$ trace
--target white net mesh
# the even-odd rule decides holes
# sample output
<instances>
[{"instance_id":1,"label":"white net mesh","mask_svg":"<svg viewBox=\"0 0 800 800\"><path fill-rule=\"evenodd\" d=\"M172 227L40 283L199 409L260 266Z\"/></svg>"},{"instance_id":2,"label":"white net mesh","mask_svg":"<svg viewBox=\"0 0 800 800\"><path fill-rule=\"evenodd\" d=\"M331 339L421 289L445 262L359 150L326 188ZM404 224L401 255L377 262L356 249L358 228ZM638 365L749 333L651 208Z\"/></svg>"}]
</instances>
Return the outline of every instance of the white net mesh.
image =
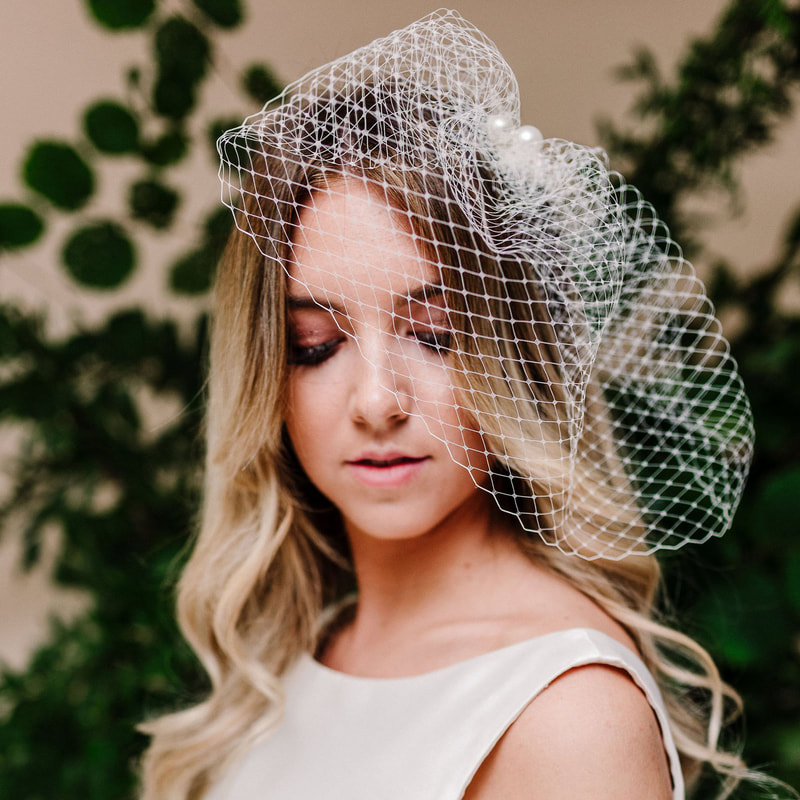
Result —
<instances>
[{"instance_id":1,"label":"white net mesh","mask_svg":"<svg viewBox=\"0 0 800 800\"><path fill-rule=\"evenodd\" d=\"M537 129L519 125L518 92L514 75L492 43L454 12L438 12L306 75L219 141L224 202L233 210L237 227L252 237L265 257L265 269L282 268L289 274L289 309L305 309L335 325L336 334L310 345L291 344L292 362L325 384L325 364L342 346L355 347L402 412L418 416L480 486L525 528L566 552L613 559L704 540L727 530L741 493L752 450L752 420L740 379L703 287L649 204L606 165L604 153L561 140L543 140Z\"/></svg>"}]
</instances>

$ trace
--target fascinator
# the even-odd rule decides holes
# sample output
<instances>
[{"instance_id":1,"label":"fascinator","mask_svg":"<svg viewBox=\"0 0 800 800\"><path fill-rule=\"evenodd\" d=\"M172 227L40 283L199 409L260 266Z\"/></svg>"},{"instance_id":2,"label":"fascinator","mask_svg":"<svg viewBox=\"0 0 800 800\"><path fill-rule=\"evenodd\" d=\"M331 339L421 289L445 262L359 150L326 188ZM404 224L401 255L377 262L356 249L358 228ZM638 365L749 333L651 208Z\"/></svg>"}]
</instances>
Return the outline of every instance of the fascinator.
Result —
<instances>
[{"instance_id":1,"label":"fascinator","mask_svg":"<svg viewBox=\"0 0 800 800\"><path fill-rule=\"evenodd\" d=\"M264 270L288 270L302 223L301 212L314 192L341 193L348 181L360 181L374 198L403 214L409 225L398 229L437 270L452 336L436 353L455 388L456 401L480 433L486 469L471 469L473 480L534 537L586 559L616 559L702 541L726 532L738 503L752 453L753 421L736 365L701 283L651 206L609 166L603 151L544 136L534 127L521 124L516 78L492 42L453 11L439 11L307 74L218 141L223 202L231 208L237 227L254 241L264 257ZM434 437L442 427L436 409L413 399L425 396L425 372L414 367L415 352L406 350L399 361L361 352L386 374L385 386L422 417Z\"/></svg>"}]
</instances>

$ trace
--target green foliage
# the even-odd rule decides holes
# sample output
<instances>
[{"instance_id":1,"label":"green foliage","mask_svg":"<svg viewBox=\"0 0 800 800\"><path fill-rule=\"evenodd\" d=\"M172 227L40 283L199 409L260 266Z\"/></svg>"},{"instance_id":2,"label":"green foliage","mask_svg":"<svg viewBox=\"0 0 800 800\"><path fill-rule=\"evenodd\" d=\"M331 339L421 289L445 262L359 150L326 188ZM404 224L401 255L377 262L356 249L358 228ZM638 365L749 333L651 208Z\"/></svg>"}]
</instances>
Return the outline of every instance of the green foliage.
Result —
<instances>
[{"instance_id":1,"label":"green foliage","mask_svg":"<svg viewBox=\"0 0 800 800\"><path fill-rule=\"evenodd\" d=\"M138 147L139 129L137 120L133 113L123 106L113 101L101 101L92 105L86 112L84 119L84 126L88 137L94 146L102 152L109 154L119 154L133 152Z\"/></svg>"},{"instance_id":2,"label":"green foliage","mask_svg":"<svg viewBox=\"0 0 800 800\"><path fill-rule=\"evenodd\" d=\"M267 66L260 64L252 64L245 72L243 78L243 87L246 93L261 105L274 98L280 93L282 88L272 72Z\"/></svg>"},{"instance_id":3,"label":"green foliage","mask_svg":"<svg viewBox=\"0 0 800 800\"><path fill-rule=\"evenodd\" d=\"M24 179L29 187L43 196L59 209L73 211L83 207L94 191L94 177L88 165L73 147L65 143L53 141L39 141L31 147L26 157L23 168Z\"/></svg>"},{"instance_id":4,"label":"green foliage","mask_svg":"<svg viewBox=\"0 0 800 800\"><path fill-rule=\"evenodd\" d=\"M118 30L138 28L145 24L154 10L156 5L155 0L88 0L88 7L95 20L101 25L112 30Z\"/></svg>"},{"instance_id":5,"label":"green foliage","mask_svg":"<svg viewBox=\"0 0 800 800\"><path fill-rule=\"evenodd\" d=\"M156 112L171 119L180 120L190 113L195 104L197 86L205 75L211 55L211 47L208 39L202 31L183 17L173 16L160 24L155 37L155 51L157 76L153 92L153 101Z\"/></svg>"},{"instance_id":6,"label":"green foliage","mask_svg":"<svg viewBox=\"0 0 800 800\"><path fill-rule=\"evenodd\" d=\"M141 311L120 312L95 331L81 331L65 340L44 342L40 323L8 307L0 307L0 363L13 368L13 377L0 386L0 413L11 419L25 419L33 434L17 465L15 495L0 510L0 515L21 504L35 510L25 533L29 553L36 553L46 525L57 524L64 538L56 579L89 592L93 605L72 624L54 626L51 639L24 672L3 671L0 686L0 754L0 796L27 798L134 798L137 792L132 760L146 742L133 728L143 717L201 692L206 686L198 666L177 633L171 611L170 590L194 516L199 488L199 436L200 360L205 341L204 319L186 336L180 337L174 323L149 321ZM137 396L144 391L181 409L155 431L138 412Z\"/></svg>"},{"instance_id":7,"label":"green foliage","mask_svg":"<svg viewBox=\"0 0 800 800\"><path fill-rule=\"evenodd\" d=\"M135 266L135 257L133 245L125 232L118 224L108 221L99 221L81 227L70 236L64 247L62 256L64 265L75 280L84 285L96 289L110 289L118 287L125 281Z\"/></svg>"},{"instance_id":8,"label":"green foliage","mask_svg":"<svg viewBox=\"0 0 800 800\"><path fill-rule=\"evenodd\" d=\"M201 294L209 289L213 281L214 271L233 225L231 216L226 207L210 214L203 227L204 233L203 240L199 248L183 256L174 263L170 271L170 286L176 293L190 295Z\"/></svg>"},{"instance_id":9,"label":"green foliage","mask_svg":"<svg viewBox=\"0 0 800 800\"><path fill-rule=\"evenodd\" d=\"M179 196L176 191L155 180L142 180L136 182L131 186L129 200L131 211L131 216L135 219L141 220L158 229L170 227L179 202Z\"/></svg>"},{"instance_id":10,"label":"green foliage","mask_svg":"<svg viewBox=\"0 0 800 800\"><path fill-rule=\"evenodd\" d=\"M137 795L135 761L146 742L135 724L201 695L207 688L202 670L176 631L170 593L194 525L200 482L200 417L202 358L206 345L206 320L199 310L194 327L179 334L176 322L150 320L138 309L117 313L96 329L78 330L61 341L46 336L41 320L0 305L0 423L22 424L29 433L13 466L12 494L0 502L0 527L21 519L22 565L29 569L40 559L45 529L60 530L63 545L55 566L55 581L86 592L90 608L68 624L54 624L49 639L24 671L0 670L0 797L41 798L132 798ZM171 228L179 199L165 173L186 158L195 143L186 135L187 125L156 119L159 109L140 109L135 115L120 105L96 100L84 116L84 128L95 149L87 152L88 163L70 146L45 141L32 146L25 163L26 181L61 210L74 211L87 202L104 158L123 152L140 161L149 177L130 186L126 213L121 220L79 221L63 247L64 266L79 283L94 289L120 287L135 266L131 221L140 220L163 230ZM127 68L125 79L138 97L167 92L170 82L193 99L181 109L170 107L174 118L189 113L204 78L211 49L203 29L174 16L153 30L156 66ZM216 210L198 221L199 234L190 253L203 267L191 275L193 293L206 290L231 224L230 213ZM44 221L28 206L10 202L0 206L0 247L27 246L40 235ZM143 23L146 5L94 2L106 25ZM170 409L157 426L147 410L153 405Z\"/></svg>"},{"instance_id":11,"label":"green foliage","mask_svg":"<svg viewBox=\"0 0 800 800\"><path fill-rule=\"evenodd\" d=\"M223 28L233 28L241 24L243 17L243 12L241 4L238 0L193 0L194 5L202 11L214 22L219 26Z\"/></svg>"},{"instance_id":12,"label":"green foliage","mask_svg":"<svg viewBox=\"0 0 800 800\"><path fill-rule=\"evenodd\" d=\"M216 262L208 251L202 248L198 248L177 260L171 268L169 280L171 289L180 294L193 295L205 293L210 287L212 283Z\"/></svg>"},{"instance_id":13,"label":"green foliage","mask_svg":"<svg viewBox=\"0 0 800 800\"><path fill-rule=\"evenodd\" d=\"M791 93L800 75L797 60L799 12L780 0L734 0L727 8L712 36L692 42L673 83L666 82L658 72L654 58L647 52L639 52L633 62L618 72L623 79L640 81L645 85L635 107L646 132L624 131L604 120L599 127L610 151L624 157L624 175L653 203L678 240L685 244L692 225L678 210L677 200L690 192L718 185L733 190L737 159L768 142L775 124L788 115L792 107Z\"/></svg>"},{"instance_id":14,"label":"green foliage","mask_svg":"<svg viewBox=\"0 0 800 800\"><path fill-rule=\"evenodd\" d=\"M141 155L148 162L154 166L161 167L174 165L180 162L188 152L188 141L186 135L178 130L170 130L151 141L144 143L141 148Z\"/></svg>"},{"instance_id":15,"label":"green foliage","mask_svg":"<svg viewBox=\"0 0 800 800\"><path fill-rule=\"evenodd\" d=\"M207 246L214 252L217 260L221 256L230 234L233 227L233 221L232 216L227 208L221 207L211 212L203 222L204 241Z\"/></svg>"},{"instance_id":16,"label":"green foliage","mask_svg":"<svg viewBox=\"0 0 800 800\"><path fill-rule=\"evenodd\" d=\"M2 203L0 207L0 250L20 248L31 244L38 240L44 230L44 224L41 218L32 208L16 203Z\"/></svg>"}]
</instances>

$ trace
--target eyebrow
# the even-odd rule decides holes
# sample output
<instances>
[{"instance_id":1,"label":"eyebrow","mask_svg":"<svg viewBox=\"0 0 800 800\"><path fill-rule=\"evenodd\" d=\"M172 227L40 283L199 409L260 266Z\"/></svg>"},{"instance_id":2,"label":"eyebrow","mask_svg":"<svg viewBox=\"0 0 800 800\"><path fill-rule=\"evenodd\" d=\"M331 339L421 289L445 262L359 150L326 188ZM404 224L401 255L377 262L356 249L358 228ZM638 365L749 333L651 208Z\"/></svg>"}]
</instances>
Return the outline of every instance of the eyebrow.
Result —
<instances>
[{"instance_id":1,"label":"eyebrow","mask_svg":"<svg viewBox=\"0 0 800 800\"><path fill-rule=\"evenodd\" d=\"M312 295L297 296L289 294L287 298L287 303L290 310L300 309L323 310L332 311L347 315L342 305L330 300L316 297ZM394 311L403 304L415 302L427 302L434 298L441 296L444 292L444 287L440 284L424 284L406 295L399 295L394 303Z\"/></svg>"}]
</instances>

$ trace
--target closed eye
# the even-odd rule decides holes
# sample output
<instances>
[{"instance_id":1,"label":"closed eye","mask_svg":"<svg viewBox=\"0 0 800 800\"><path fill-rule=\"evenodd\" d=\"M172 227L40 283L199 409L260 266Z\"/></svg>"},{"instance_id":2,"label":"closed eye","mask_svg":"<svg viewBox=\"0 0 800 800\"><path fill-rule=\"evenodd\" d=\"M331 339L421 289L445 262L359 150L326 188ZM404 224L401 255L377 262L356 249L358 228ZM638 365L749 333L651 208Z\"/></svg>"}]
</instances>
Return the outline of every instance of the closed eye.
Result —
<instances>
[{"instance_id":1,"label":"closed eye","mask_svg":"<svg viewBox=\"0 0 800 800\"><path fill-rule=\"evenodd\" d=\"M323 363L335 354L341 344L345 341L346 337L338 337L318 344L307 346L290 345L288 363L294 366L315 366ZM409 337L417 341L426 348L438 352L449 349L452 342L452 334L449 330L413 330L409 332Z\"/></svg>"},{"instance_id":2,"label":"closed eye","mask_svg":"<svg viewBox=\"0 0 800 800\"><path fill-rule=\"evenodd\" d=\"M344 340L343 336L316 345L304 347L293 345L290 346L289 361L289 365L302 366L315 366L322 363L332 356Z\"/></svg>"},{"instance_id":3,"label":"closed eye","mask_svg":"<svg viewBox=\"0 0 800 800\"><path fill-rule=\"evenodd\" d=\"M412 331L412 335L424 346L437 351L447 349L451 346L452 340L452 335L450 331L425 330L420 331Z\"/></svg>"}]
</instances>

